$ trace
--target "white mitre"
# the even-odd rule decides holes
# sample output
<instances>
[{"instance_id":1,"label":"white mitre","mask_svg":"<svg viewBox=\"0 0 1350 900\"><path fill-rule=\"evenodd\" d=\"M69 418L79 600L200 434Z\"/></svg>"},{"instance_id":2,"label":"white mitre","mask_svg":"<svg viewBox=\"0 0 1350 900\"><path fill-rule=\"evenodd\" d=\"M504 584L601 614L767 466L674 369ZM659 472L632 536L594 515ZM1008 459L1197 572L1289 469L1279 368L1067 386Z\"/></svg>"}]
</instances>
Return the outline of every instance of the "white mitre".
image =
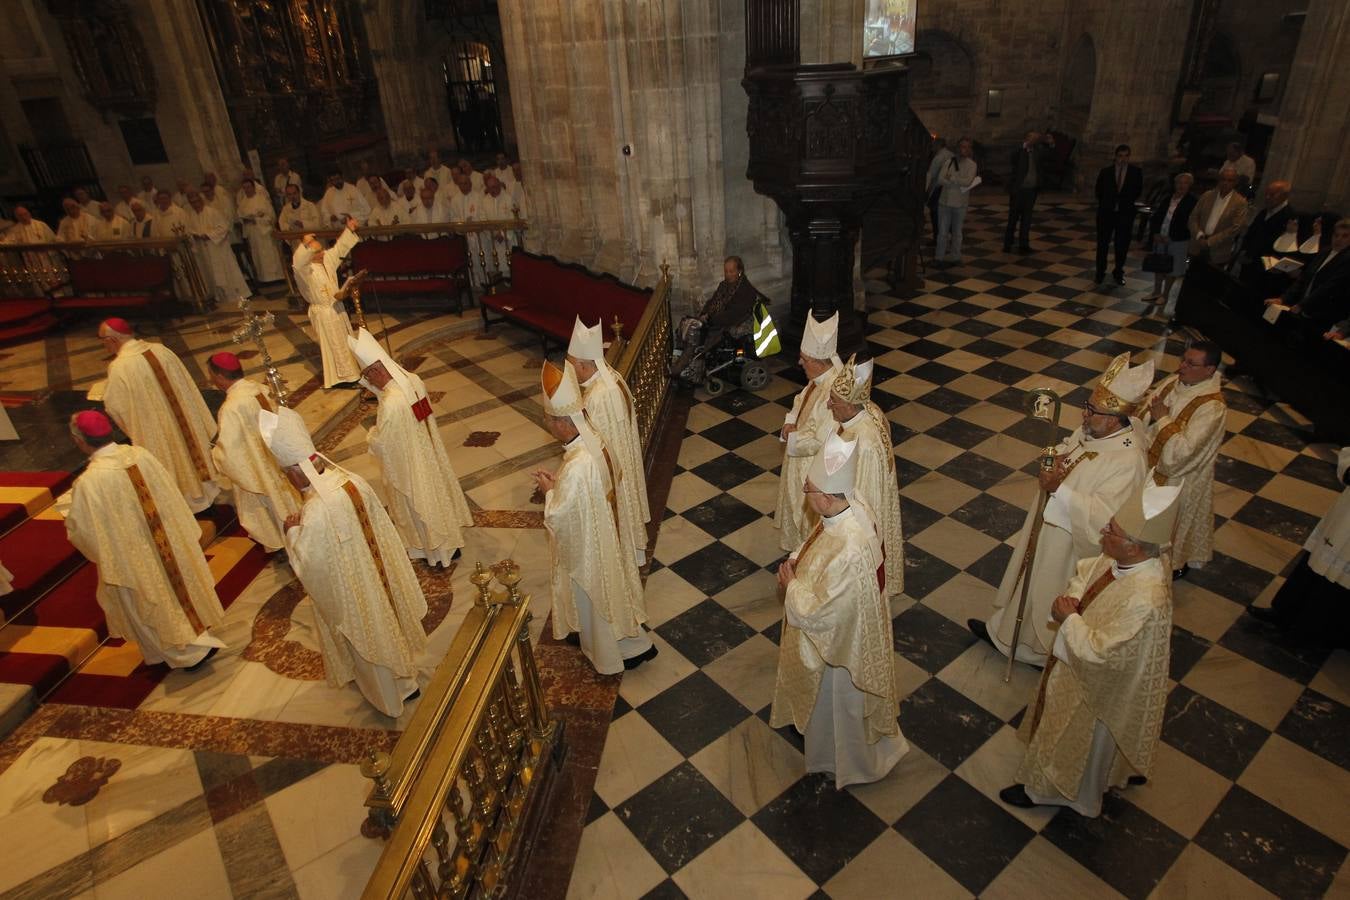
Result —
<instances>
[{"instance_id":1,"label":"white mitre","mask_svg":"<svg viewBox=\"0 0 1350 900\"><path fill-rule=\"evenodd\" d=\"M868 402L872 385L873 361L869 359L859 363L855 363L856 353L842 369L831 385L831 393L845 402L855 406L863 406Z\"/></svg>"},{"instance_id":2,"label":"white mitre","mask_svg":"<svg viewBox=\"0 0 1350 900\"><path fill-rule=\"evenodd\" d=\"M541 384L543 392L543 404L545 411L551 415L568 418L577 429L583 441L599 463L604 464L603 442L593 428L584 410L582 392L573 366L566 360L561 368L546 360L541 370Z\"/></svg>"},{"instance_id":3,"label":"white mitre","mask_svg":"<svg viewBox=\"0 0 1350 900\"><path fill-rule=\"evenodd\" d=\"M594 327L586 327L578 315L575 320L572 335L568 346L567 355L577 358L602 363L604 359L603 334L602 323L598 322Z\"/></svg>"},{"instance_id":4,"label":"white mitre","mask_svg":"<svg viewBox=\"0 0 1350 900\"><path fill-rule=\"evenodd\" d=\"M313 463L314 458L323 458L326 465L335 469L339 468L328 459L319 455L302 418L296 411L280 405L276 413L263 409L259 410L258 424L262 440L282 468L298 466L305 475L325 505L336 502L345 502L341 488L332 486L321 479ZM347 529L336 523L339 541L347 541L351 536ZM344 517L334 517L333 522L340 523Z\"/></svg>"},{"instance_id":5,"label":"white mitre","mask_svg":"<svg viewBox=\"0 0 1350 900\"><path fill-rule=\"evenodd\" d=\"M421 400L425 393L417 390L405 369L397 363L372 334L363 327L358 329L356 335L347 337L348 346L357 360L363 374L362 383L374 390L373 386L365 383L364 371L377 362L382 363L391 378L399 384L411 405Z\"/></svg>"},{"instance_id":6,"label":"white mitre","mask_svg":"<svg viewBox=\"0 0 1350 900\"><path fill-rule=\"evenodd\" d=\"M837 432L831 432L820 450L813 459L806 475L818 491L830 494L842 494L851 499L855 489L857 462L855 451L857 446L857 440L847 441L840 437Z\"/></svg>"},{"instance_id":7,"label":"white mitre","mask_svg":"<svg viewBox=\"0 0 1350 900\"><path fill-rule=\"evenodd\" d=\"M1121 530L1134 540L1166 546L1171 544L1180 508L1179 500L1183 484L1157 486L1154 479L1154 472L1150 471L1148 475L1132 492L1115 514L1114 519Z\"/></svg>"},{"instance_id":8,"label":"white mitre","mask_svg":"<svg viewBox=\"0 0 1350 900\"><path fill-rule=\"evenodd\" d=\"M843 365L837 354L838 331L840 318L838 310L825 322L818 322L811 313L807 315L800 348L803 355L818 360L831 360L836 366Z\"/></svg>"},{"instance_id":9,"label":"white mitre","mask_svg":"<svg viewBox=\"0 0 1350 900\"><path fill-rule=\"evenodd\" d=\"M1153 383L1154 365L1152 359L1133 367L1129 365L1129 352L1124 352L1113 359L1091 394L1090 401L1095 408L1104 412L1128 416L1134 414L1138 404Z\"/></svg>"}]
</instances>

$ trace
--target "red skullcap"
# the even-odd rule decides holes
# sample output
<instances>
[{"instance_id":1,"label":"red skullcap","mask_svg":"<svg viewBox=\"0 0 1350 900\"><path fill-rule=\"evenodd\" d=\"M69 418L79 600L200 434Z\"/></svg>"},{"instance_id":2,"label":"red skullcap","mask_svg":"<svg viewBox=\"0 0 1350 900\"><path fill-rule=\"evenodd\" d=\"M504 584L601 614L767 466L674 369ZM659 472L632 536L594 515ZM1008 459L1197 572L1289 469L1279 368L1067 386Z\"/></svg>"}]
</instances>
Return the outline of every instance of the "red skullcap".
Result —
<instances>
[{"instance_id":1,"label":"red skullcap","mask_svg":"<svg viewBox=\"0 0 1350 900\"><path fill-rule=\"evenodd\" d=\"M112 433L112 428L110 420L104 413L94 410L86 410L77 414L75 418L75 426L86 438L99 438L106 437Z\"/></svg>"},{"instance_id":2,"label":"red skullcap","mask_svg":"<svg viewBox=\"0 0 1350 900\"><path fill-rule=\"evenodd\" d=\"M132 327L125 319L117 317L113 317L104 320L100 325L123 335L132 335L133 331Z\"/></svg>"},{"instance_id":3,"label":"red skullcap","mask_svg":"<svg viewBox=\"0 0 1350 900\"><path fill-rule=\"evenodd\" d=\"M224 371L233 372L238 372L242 371L242 366L237 356L233 353L226 351L221 351L209 357L209 362L216 367Z\"/></svg>"}]
</instances>

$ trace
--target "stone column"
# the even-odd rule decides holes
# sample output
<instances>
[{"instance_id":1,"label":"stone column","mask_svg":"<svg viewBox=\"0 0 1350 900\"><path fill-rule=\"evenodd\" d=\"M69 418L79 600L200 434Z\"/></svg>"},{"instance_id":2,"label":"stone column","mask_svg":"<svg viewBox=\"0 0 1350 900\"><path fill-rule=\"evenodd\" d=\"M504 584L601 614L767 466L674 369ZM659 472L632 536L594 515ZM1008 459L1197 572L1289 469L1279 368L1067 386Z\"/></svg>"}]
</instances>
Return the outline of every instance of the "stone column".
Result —
<instances>
[{"instance_id":1,"label":"stone column","mask_svg":"<svg viewBox=\"0 0 1350 900\"><path fill-rule=\"evenodd\" d=\"M440 60L429 56L425 51L426 42L420 30L426 26L419 3L367 4L364 14L373 70L378 83L385 128L392 157L422 160L428 147L443 140L453 131L440 76Z\"/></svg>"},{"instance_id":2,"label":"stone column","mask_svg":"<svg viewBox=\"0 0 1350 900\"><path fill-rule=\"evenodd\" d=\"M1279 119L1264 169L1266 179L1285 178L1293 180L1292 204L1306 211L1326 207L1342 212L1350 201L1350 166L1344 150L1350 138L1350 90L1346 89L1345 60L1350 57L1350 5L1342 0L1310 0L1283 100Z\"/></svg>"}]
</instances>

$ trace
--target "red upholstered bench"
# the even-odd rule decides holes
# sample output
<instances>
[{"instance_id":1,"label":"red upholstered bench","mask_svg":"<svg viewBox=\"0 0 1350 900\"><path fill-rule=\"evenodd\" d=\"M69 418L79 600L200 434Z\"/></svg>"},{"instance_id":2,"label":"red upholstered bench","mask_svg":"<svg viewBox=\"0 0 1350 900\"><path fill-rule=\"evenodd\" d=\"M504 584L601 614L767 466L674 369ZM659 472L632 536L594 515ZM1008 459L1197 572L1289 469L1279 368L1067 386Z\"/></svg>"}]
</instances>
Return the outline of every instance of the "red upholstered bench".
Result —
<instances>
[{"instance_id":1,"label":"red upholstered bench","mask_svg":"<svg viewBox=\"0 0 1350 900\"><path fill-rule=\"evenodd\" d=\"M110 253L99 259L68 259L72 295L54 298L54 309L59 312L130 310L167 305L174 300L172 271L170 258L166 256Z\"/></svg>"},{"instance_id":2,"label":"red upholstered bench","mask_svg":"<svg viewBox=\"0 0 1350 900\"><path fill-rule=\"evenodd\" d=\"M364 240L353 249L353 264L356 269L365 269L370 272L362 287L362 293L382 297L441 296L456 300L456 311L462 313L466 296L472 302L469 275L467 245L462 234L426 239L415 237L388 240Z\"/></svg>"},{"instance_id":3,"label":"red upholstered bench","mask_svg":"<svg viewBox=\"0 0 1350 900\"><path fill-rule=\"evenodd\" d=\"M593 273L579 265L563 263L553 258L514 248L510 256L510 282L481 297L480 305L485 331L496 321L506 320L539 333L546 353L550 339L565 344L569 341L575 319L579 316L587 324L603 323L606 338L611 336L610 325L616 319L623 324L623 335L633 335L653 291L624 284L612 275ZM489 310L498 315L496 319L489 317Z\"/></svg>"}]
</instances>

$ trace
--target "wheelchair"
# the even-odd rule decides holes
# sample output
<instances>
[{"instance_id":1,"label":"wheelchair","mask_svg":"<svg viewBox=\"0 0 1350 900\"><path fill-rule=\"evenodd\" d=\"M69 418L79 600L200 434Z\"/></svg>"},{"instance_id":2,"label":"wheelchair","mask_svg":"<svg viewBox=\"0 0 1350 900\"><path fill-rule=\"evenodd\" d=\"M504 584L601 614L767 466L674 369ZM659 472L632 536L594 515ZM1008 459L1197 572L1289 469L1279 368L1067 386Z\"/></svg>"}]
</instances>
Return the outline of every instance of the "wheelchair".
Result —
<instances>
[{"instance_id":1,"label":"wheelchair","mask_svg":"<svg viewBox=\"0 0 1350 900\"><path fill-rule=\"evenodd\" d=\"M719 343L693 355L682 372L676 376L692 386L702 386L710 396L722 395L728 383L735 381L743 390L754 391L762 388L769 382L770 374L766 364L756 356L753 339L749 333L737 337L728 329ZM676 329L671 361L677 361L686 346L701 344L704 324L698 317L691 316L681 319Z\"/></svg>"}]
</instances>

